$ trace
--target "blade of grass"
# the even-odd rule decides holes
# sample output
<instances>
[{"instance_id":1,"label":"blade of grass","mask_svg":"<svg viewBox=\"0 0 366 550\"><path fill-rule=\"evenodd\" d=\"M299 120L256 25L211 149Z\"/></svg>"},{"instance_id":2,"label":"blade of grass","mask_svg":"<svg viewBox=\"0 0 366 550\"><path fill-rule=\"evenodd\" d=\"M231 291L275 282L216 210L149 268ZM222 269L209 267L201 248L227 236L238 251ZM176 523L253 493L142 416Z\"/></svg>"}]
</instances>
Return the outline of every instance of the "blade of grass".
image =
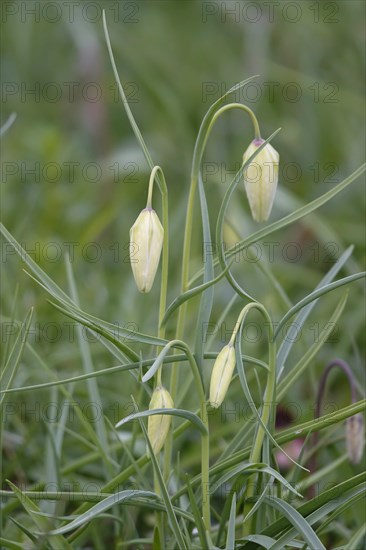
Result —
<instances>
[{"instance_id":1,"label":"blade of grass","mask_svg":"<svg viewBox=\"0 0 366 550\"><path fill-rule=\"evenodd\" d=\"M149 499L159 499L158 495L150 491L134 490L124 490L126 491L121 491L109 496L94 506L89 510L66 525L54 530L48 531L48 535L62 535L82 526L99 516L103 512L118 504L122 504L128 501L137 501L135 500L144 498ZM141 500L137 502L141 504Z\"/></svg>"},{"instance_id":2,"label":"blade of grass","mask_svg":"<svg viewBox=\"0 0 366 550\"><path fill-rule=\"evenodd\" d=\"M301 534L312 550L327 550L309 524L299 512L295 508L285 501L274 496L269 497L271 498L266 497L265 502L270 506L280 511L282 515L288 519L294 526L299 534ZM283 550L283 546L282 543L276 542L271 548L271 550Z\"/></svg>"},{"instance_id":3,"label":"blade of grass","mask_svg":"<svg viewBox=\"0 0 366 550\"><path fill-rule=\"evenodd\" d=\"M163 476L153 450L145 427L143 422L141 418L138 418L139 423L149 450L149 452L153 466L164 502L169 520L170 525L179 548L183 550L189 550L189 549L179 527L179 525L170 499L168 491L165 484Z\"/></svg>"},{"instance_id":4,"label":"blade of grass","mask_svg":"<svg viewBox=\"0 0 366 550\"><path fill-rule=\"evenodd\" d=\"M28 514L34 522L38 529L48 532L50 525L49 521L45 517L39 516L35 513L40 511L38 506L18 488L18 487L8 480L7 482L16 496L17 497ZM56 550L60 548L67 549L71 549L71 547L63 536L58 535L53 537L52 536L48 537L48 541L52 548Z\"/></svg>"},{"instance_id":5,"label":"blade of grass","mask_svg":"<svg viewBox=\"0 0 366 550\"><path fill-rule=\"evenodd\" d=\"M292 347L296 340L297 330L301 329L312 310L318 302L315 300L300 310L294 321L290 326L285 338L279 347L277 355L277 363L278 379L282 374L285 363ZM315 289L316 290L323 287L331 282L348 260L353 252L354 247L351 245L346 249L322 279Z\"/></svg>"},{"instance_id":6,"label":"blade of grass","mask_svg":"<svg viewBox=\"0 0 366 550\"><path fill-rule=\"evenodd\" d=\"M106 479L113 474L113 470L111 467L110 458L108 455L108 438L103 414L97 414L95 425L96 432L102 449L104 450L104 454L105 475ZM94 370L90 348L88 343L84 338L80 324L76 327L77 331L77 337L84 373L89 374L94 372ZM103 411L103 403L100 394L97 382L94 378L90 378L86 381L90 403L97 406L99 411ZM66 263L67 277L70 295L73 302L79 307L79 298L76 286L71 263L69 257L66 257Z\"/></svg>"},{"instance_id":7,"label":"blade of grass","mask_svg":"<svg viewBox=\"0 0 366 550\"><path fill-rule=\"evenodd\" d=\"M291 224L307 215L325 204L355 181L366 169L366 164L363 164L350 175L332 189L294 212L267 226L254 233L250 236L236 244L228 250L225 256L227 259L241 252L259 240ZM189 286L195 283L203 275L203 271L201 268L189 282ZM219 264L219 260L215 258L214 263L215 268Z\"/></svg>"},{"instance_id":8,"label":"blade of grass","mask_svg":"<svg viewBox=\"0 0 366 550\"><path fill-rule=\"evenodd\" d=\"M21 360L28 335L33 315L33 308L31 308L22 324L6 363L3 371L1 375L1 384L4 389L6 393L13 381ZM5 397L5 393L0 395L0 401L1 415L2 413L2 407Z\"/></svg>"},{"instance_id":9,"label":"blade of grass","mask_svg":"<svg viewBox=\"0 0 366 550\"><path fill-rule=\"evenodd\" d=\"M200 511L198 508L197 503L190 484L188 473L185 477L188 491L188 495L192 510L193 515L195 519L195 523L202 548L208 547L208 542L207 540L205 528Z\"/></svg>"},{"instance_id":10,"label":"blade of grass","mask_svg":"<svg viewBox=\"0 0 366 550\"><path fill-rule=\"evenodd\" d=\"M277 397L279 401L289 394L290 389L303 373L321 348L323 346L333 330L344 309L347 302L349 292L347 291L342 296L338 303L338 304L332 315L327 323L325 323L324 328L319 335L318 339L307 351L296 364L292 367L290 371L278 385L277 388Z\"/></svg>"},{"instance_id":11,"label":"blade of grass","mask_svg":"<svg viewBox=\"0 0 366 550\"><path fill-rule=\"evenodd\" d=\"M154 363L155 359L148 359L142 361L126 364L128 365L119 365L112 367L95 371L89 374L78 375L68 378L58 380L55 374L49 371L50 375L54 377L54 381L8 389L9 390L0 390L0 394L17 393L42 389L54 386L63 385L69 383L82 381L91 378L103 376L114 373L127 371L133 369L138 369L141 367L149 367ZM180 354L178 355L171 355L167 356L163 359L163 363L168 365L170 363L188 361L186 354ZM265 369L268 369L265 363L255 358L243 354L243 360L250 364L253 364ZM205 358L214 359L217 357L218 353L209 352L204 355Z\"/></svg>"},{"instance_id":12,"label":"blade of grass","mask_svg":"<svg viewBox=\"0 0 366 550\"><path fill-rule=\"evenodd\" d=\"M278 324L273 338L276 338L283 327L289 318L290 318L298 311L308 304L329 292L340 287L357 280L366 277L366 272L362 272L349 276L345 277L332 283L326 285L314 291L294 305L282 318Z\"/></svg>"},{"instance_id":13,"label":"blade of grass","mask_svg":"<svg viewBox=\"0 0 366 550\"><path fill-rule=\"evenodd\" d=\"M153 409L136 413L133 413L118 422L115 427L118 428L127 423L134 420L156 415L168 415L180 417L185 419L190 422L203 434L207 433L206 427L200 418L192 412L181 409L171 408L160 408L158 409Z\"/></svg>"},{"instance_id":14,"label":"blade of grass","mask_svg":"<svg viewBox=\"0 0 366 550\"><path fill-rule=\"evenodd\" d=\"M207 329L212 310L214 294L214 290L211 284L204 291L201 297L198 313L196 325L194 349L196 362L202 375L203 369L203 364L204 344L206 340ZM199 174L198 181L199 197L200 201L203 236L203 246L206 250L203 250L204 272L203 283L207 284L214 281L214 271L212 254L205 254L208 246L211 247L211 233L207 201L204 186L201 178ZM224 273L219 274L224 276Z\"/></svg>"},{"instance_id":15,"label":"blade of grass","mask_svg":"<svg viewBox=\"0 0 366 550\"><path fill-rule=\"evenodd\" d=\"M217 277L207 281L200 285L191 289L175 298L171 304L170 304L165 313L161 325L164 326L167 321L173 313L175 311L185 302L203 292L211 287L222 279L225 275L226 272L230 267L231 264L227 266L226 270L220 273Z\"/></svg>"},{"instance_id":16,"label":"blade of grass","mask_svg":"<svg viewBox=\"0 0 366 550\"><path fill-rule=\"evenodd\" d=\"M361 548L361 544L364 540L366 536L366 523L360 527L353 535L346 545L344 549L345 550L353 550L357 548Z\"/></svg>"},{"instance_id":17,"label":"blade of grass","mask_svg":"<svg viewBox=\"0 0 366 550\"><path fill-rule=\"evenodd\" d=\"M331 499L322 505L317 507L314 511L306 516L306 521L309 525L313 525L329 514L333 512L335 518L342 511L344 506L347 504L351 505L360 498L364 497L365 493L365 484L362 484L352 489L351 490L339 495L335 500ZM284 545L291 541L296 534L296 528L289 528L278 540L276 544L276 550L282 549Z\"/></svg>"},{"instance_id":18,"label":"blade of grass","mask_svg":"<svg viewBox=\"0 0 366 550\"><path fill-rule=\"evenodd\" d=\"M232 499L230 514L228 525L227 536L225 550L235 550L235 530L236 508L236 493L234 492Z\"/></svg>"}]
</instances>

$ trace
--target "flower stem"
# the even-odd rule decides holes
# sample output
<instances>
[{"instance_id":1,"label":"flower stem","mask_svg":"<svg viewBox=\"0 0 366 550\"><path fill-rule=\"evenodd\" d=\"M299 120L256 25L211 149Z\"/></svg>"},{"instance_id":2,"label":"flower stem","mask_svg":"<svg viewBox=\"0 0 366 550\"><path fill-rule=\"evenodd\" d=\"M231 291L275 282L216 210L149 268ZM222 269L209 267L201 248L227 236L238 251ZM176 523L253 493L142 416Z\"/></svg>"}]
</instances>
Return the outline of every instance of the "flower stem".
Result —
<instances>
[{"instance_id":1,"label":"flower stem","mask_svg":"<svg viewBox=\"0 0 366 550\"><path fill-rule=\"evenodd\" d=\"M258 424L255 438L249 460L252 463L260 462L265 434L265 427L269 427L273 414L275 405L276 383L276 345L274 339L274 333L272 321L265 307L261 303L252 302L244 307L240 315L232 336L233 342L240 326L249 311L254 308L260 311L265 318L269 333L268 338L268 350L269 358L268 363L269 367L266 387L264 392L261 416L261 422ZM255 486L249 477L245 505L244 504L243 517L244 521L243 528L243 536L251 535L253 517L246 521L247 516L253 507L253 499L255 492Z\"/></svg>"},{"instance_id":2,"label":"flower stem","mask_svg":"<svg viewBox=\"0 0 366 550\"><path fill-rule=\"evenodd\" d=\"M260 139L260 131L258 122L256 116L250 108L240 103L231 103L220 108L209 118L203 120L196 141L193 157L191 173L191 182L188 199L185 229L184 235L182 265L181 286L181 293L185 292L188 288L190 256L192 236L194 207L200 169L204 152L208 138L217 119L225 112L232 109L240 109L250 116L254 129L255 139ZM186 312L187 308L187 302L184 302L179 309L176 331L176 338L181 339L183 336ZM171 379L170 392L174 400L174 398L177 389L178 375L178 365L173 365L171 373Z\"/></svg>"}]
</instances>

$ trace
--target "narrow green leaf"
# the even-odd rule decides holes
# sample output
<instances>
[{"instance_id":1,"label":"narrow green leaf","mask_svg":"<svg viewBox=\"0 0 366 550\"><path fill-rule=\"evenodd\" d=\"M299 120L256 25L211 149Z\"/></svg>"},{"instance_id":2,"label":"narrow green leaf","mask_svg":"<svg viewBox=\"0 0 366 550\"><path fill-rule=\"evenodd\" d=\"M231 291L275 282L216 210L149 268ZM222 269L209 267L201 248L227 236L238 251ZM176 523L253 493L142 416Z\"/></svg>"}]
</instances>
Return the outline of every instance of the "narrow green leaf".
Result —
<instances>
[{"instance_id":1,"label":"narrow green leaf","mask_svg":"<svg viewBox=\"0 0 366 550\"><path fill-rule=\"evenodd\" d=\"M55 380L54 381L8 389L9 390L0 390L0 394L17 393L46 388L86 380L90 378L103 376L114 373L127 371L133 369L137 369L151 366L155 359L148 359L142 361L130 363L126 365L119 365L112 367L98 370L88 374L79 375L59 380L54 376ZM184 354L164 356L163 363L171 363L188 361L188 357ZM251 363L267 370L268 370L268 366L263 362L250 356L243 355L243 360L250 364ZM214 359L217 357L218 353L209 352L204 354L204 357L208 359ZM31 348L30 348L33 353L35 351ZM30 347L28 343L26 347Z\"/></svg>"},{"instance_id":2,"label":"narrow green leaf","mask_svg":"<svg viewBox=\"0 0 366 550\"><path fill-rule=\"evenodd\" d=\"M168 341L154 336L150 336L136 331L132 331L127 329L122 326L110 323L79 309L77 309L71 305L64 308L58 306L60 310L68 311L70 315L72 314L79 317L77 318L86 326L94 327L91 329L97 331L104 331L113 337L112 342L116 341L120 344L122 343L121 338L130 341L134 341L155 346L164 346Z\"/></svg>"},{"instance_id":3,"label":"narrow green leaf","mask_svg":"<svg viewBox=\"0 0 366 550\"><path fill-rule=\"evenodd\" d=\"M314 531L306 520L296 509L286 502L274 496L266 497L265 502L276 509L292 523L298 532L305 540L309 545L312 550L326 550L326 549ZM283 546L276 542L271 548L271 550L283 550Z\"/></svg>"},{"instance_id":4,"label":"narrow green leaf","mask_svg":"<svg viewBox=\"0 0 366 550\"><path fill-rule=\"evenodd\" d=\"M346 304L348 296L348 291L345 291L331 317L320 334L318 339L314 343L306 352L296 364L292 367L290 371L281 382L277 385L277 399L280 401L289 392L291 387L300 377L329 337L342 313Z\"/></svg>"},{"instance_id":5,"label":"narrow green leaf","mask_svg":"<svg viewBox=\"0 0 366 550\"><path fill-rule=\"evenodd\" d=\"M318 300L315 300L300 310L294 321L290 326L288 331L279 348L277 354L277 366L278 378L280 378L285 365L286 360L292 347L296 341L297 331L301 329L312 310L315 306ZM331 282L345 264L351 255L354 247L351 245L346 249L322 279L315 289L316 290L323 287Z\"/></svg>"},{"instance_id":6,"label":"narrow green leaf","mask_svg":"<svg viewBox=\"0 0 366 550\"><path fill-rule=\"evenodd\" d=\"M312 525L317 523L330 514L335 518L345 509L361 498L364 498L365 494L365 484L361 484L353 489L344 493L339 495L335 500L331 499L320 506L316 507L314 511L306 516L306 520L309 525ZM277 541L277 549L280 550L296 536L297 529L291 527L285 531Z\"/></svg>"},{"instance_id":7,"label":"narrow green leaf","mask_svg":"<svg viewBox=\"0 0 366 550\"><path fill-rule=\"evenodd\" d=\"M261 416L258 411L256 407L249 388L246 375L246 371L243 364L242 357L241 346L242 336L242 332L244 324L244 318L240 325L237 336L235 340L236 362L237 370L243 391L245 397L254 417L255 417L260 424L264 430L267 436L270 440L280 451L286 455L288 459L302 469L306 469L295 462L279 445L273 436L270 432L268 428L264 423Z\"/></svg>"},{"instance_id":8,"label":"narrow green leaf","mask_svg":"<svg viewBox=\"0 0 366 550\"><path fill-rule=\"evenodd\" d=\"M345 277L332 283L326 285L314 291L307 296L301 300L290 309L280 321L277 327L274 336L274 340L276 338L286 322L298 311L311 302L317 299L327 293L331 291L354 281L366 277L366 272L362 272L349 276Z\"/></svg>"},{"instance_id":9,"label":"narrow green leaf","mask_svg":"<svg viewBox=\"0 0 366 550\"><path fill-rule=\"evenodd\" d=\"M139 357L135 352L114 335L110 332L102 328L98 325L90 323L91 322L85 320L84 316L79 315L78 313L74 313L74 310L64 308L56 304L51 301L49 302L54 308L63 313L68 317L80 323L91 330L107 339L119 349L125 356L134 361L138 361Z\"/></svg>"},{"instance_id":10,"label":"narrow green leaf","mask_svg":"<svg viewBox=\"0 0 366 550\"><path fill-rule=\"evenodd\" d=\"M282 445L299 437L303 437L315 431L320 431L328 427L338 423L355 414L366 410L366 398L356 403L343 408L338 411L327 414L317 419L296 425L275 435L277 443ZM247 460L250 455L251 449L251 445L243 449L231 454L230 456L220 460L210 468L210 473L211 477L219 473L228 469L244 460ZM201 476L199 474L190 480L193 487L197 486L201 481ZM182 486L175 494L172 498L176 499L186 492L186 487ZM271 537L273 533L264 533ZM359 484L364 479L360 478ZM366 473L362 474L366 477Z\"/></svg>"},{"instance_id":11,"label":"narrow green leaf","mask_svg":"<svg viewBox=\"0 0 366 550\"><path fill-rule=\"evenodd\" d=\"M155 409L134 413L131 414L126 417L118 422L115 427L118 428L127 423L136 419L140 419L145 417L157 415L168 415L181 417L192 423L202 434L207 434L207 428L199 417L195 414L191 412L182 409L170 408L163 408L159 409Z\"/></svg>"},{"instance_id":12,"label":"narrow green leaf","mask_svg":"<svg viewBox=\"0 0 366 550\"><path fill-rule=\"evenodd\" d=\"M235 467L231 467L224 475L214 482L214 489L215 491L221 486L226 483L239 474L248 473L248 474L256 472L257 473L264 473L274 478L278 481L288 490L299 497L303 496L280 474L274 469L270 467L263 463L251 463L245 462L240 464Z\"/></svg>"},{"instance_id":13,"label":"narrow green leaf","mask_svg":"<svg viewBox=\"0 0 366 550\"><path fill-rule=\"evenodd\" d=\"M250 535L245 537L244 537L239 541L241 542L245 541L252 542L266 549L267 550L269 550L271 547L276 541L275 539L262 535Z\"/></svg>"},{"instance_id":14,"label":"narrow green leaf","mask_svg":"<svg viewBox=\"0 0 366 550\"><path fill-rule=\"evenodd\" d=\"M0 221L0 231L3 235L6 240L10 243L21 258L28 266L35 275L52 294L60 298L70 304L70 299L64 291L43 271L8 231Z\"/></svg>"},{"instance_id":15,"label":"narrow green leaf","mask_svg":"<svg viewBox=\"0 0 366 550\"><path fill-rule=\"evenodd\" d=\"M330 524L331 525L335 519L343 514L346 510L352 506L357 502L362 500L364 504L366 493L365 486L358 491L354 493L352 497L348 498L343 503L339 503L335 510L330 514L328 516L325 521L321 524L317 530L318 535L324 533Z\"/></svg>"},{"instance_id":16,"label":"narrow green leaf","mask_svg":"<svg viewBox=\"0 0 366 550\"><path fill-rule=\"evenodd\" d=\"M366 164L363 164L350 175L332 189L311 202L300 208L294 212L267 226L261 229L239 243L229 249L226 254L226 259L228 259L234 255L240 253L251 245L269 235L291 224L309 214L325 204L355 181L366 169ZM194 284L203 274L202 268L190 281L190 285ZM219 264L219 260L215 259L214 264L215 268Z\"/></svg>"},{"instance_id":17,"label":"narrow green leaf","mask_svg":"<svg viewBox=\"0 0 366 550\"><path fill-rule=\"evenodd\" d=\"M360 527L353 535L346 545L344 549L345 550L354 550L357 548L361 548L361 544L364 540L366 536L366 523Z\"/></svg>"},{"instance_id":18,"label":"narrow green leaf","mask_svg":"<svg viewBox=\"0 0 366 550\"><path fill-rule=\"evenodd\" d=\"M138 504L143 504L140 499L159 499L158 495L150 491L136 490L123 490L106 498L66 525L47 533L50 535L58 535L67 533L85 524L98 517L99 515L117 504L123 504L128 501L132 501Z\"/></svg>"},{"instance_id":19,"label":"narrow green leaf","mask_svg":"<svg viewBox=\"0 0 366 550\"><path fill-rule=\"evenodd\" d=\"M214 289L210 284L204 291L201 297L200 304L197 317L194 348L196 361L201 374L203 371L203 364L204 344L206 340L207 329L212 310L214 294ZM207 284L215 280L214 275L213 258L211 254L206 254L207 247L211 247L211 233L208 209L205 191L200 172L198 178L199 199L200 198L203 239L203 249L204 272L203 282ZM224 272L219 275L224 276Z\"/></svg>"},{"instance_id":20,"label":"narrow green leaf","mask_svg":"<svg viewBox=\"0 0 366 550\"><path fill-rule=\"evenodd\" d=\"M217 277L191 289L174 299L174 301L170 304L165 313L162 321L160 326L164 326L174 311L178 308L185 302L197 295L201 293L221 280L225 275L231 265L230 263L224 271L220 273Z\"/></svg>"},{"instance_id":21,"label":"narrow green leaf","mask_svg":"<svg viewBox=\"0 0 366 550\"><path fill-rule=\"evenodd\" d=\"M158 462L156 458L144 424L141 418L139 416L138 418L146 443L148 447L150 456L160 489L165 505L170 524L172 530L179 548L183 550L189 550L187 545L180 530L178 522L163 478Z\"/></svg>"},{"instance_id":22,"label":"narrow green leaf","mask_svg":"<svg viewBox=\"0 0 366 550\"><path fill-rule=\"evenodd\" d=\"M49 533L49 526L50 528L49 520L35 513L40 511L39 507L28 497L15 485L7 479L7 482L11 488L26 511L32 519L37 527L37 528ZM71 549L71 547L64 537L60 536L54 536L56 537L49 536L48 541L53 549L57 550L60 548L67 549Z\"/></svg>"},{"instance_id":23,"label":"narrow green leaf","mask_svg":"<svg viewBox=\"0 0 366 550\"><path fill-rule=\"evenodd\" d=\"M108 438L103 414L98 414L95 423L95 427L99 442L101 451L104 461L106 478L110 477L113 472L110 466L110 458L108 455ZM89 345L87 341L83 336L81 326L77 325L77 336L83 369L85 374L89 374L94 372L94 368ZM97 406L99 410L103 411L103 405L97 382L94 378L90 378L86 381L90 402ZM79 298L71 263L68 255L66 261L67 276L70 295L73 302L80 308Z\"/></svg>"},{"instance_id":24,"label":"narrow green leaf","mask_svg":"<svg viewBox=\"0 0 366 550\"><path fill-rule=\"evenodd\" d=\"M4 368L1 374L1 386L5 392L9 389L13 381L21 360L26 343L33 315L33 308L31 308L21 326ZM0 405L1 417L2 415L2 407L5 397L5 393L0 394Z\"/></svg>"},{"instance_id":25,"label":"narrow green leaf","mask_svg":"<svg viewBox=\"0 0 366 550\"><path fill-rule=\"evenodd\" d=\"M12 541L6 539L2 537L0 537L0 544L5 548L11 550L24 550L24 546L23 544L19 544Z\"/></svg>"},{"instance_id":26,"label":"narrow green leaf","mask_svg":"<svg viewBox=\"0 0 366 550\"><path fill-rule=\"evenodd\" d=\"M19 522L14 518L13 517L9 517L10 521L19 528L19 530L23 532L33 543L36 543L37 541L37 537L27 528ZM32 547L36 548L36 544ZM32 512L35 514L36 514L36 512Z\"/></svg>"},{"instance_id":27,"label":"narrow green leaf","mask_svg":"<svg viewBox=\"0 0 366 550\"><path fill-rule=\"evenodd\" d=\"M188 474L186 474L185 478L186 480L188 496L190 501L192 512L195 519L195 523L202 548L208 547L208 542L206 536L206 532L201 513L197 505L196 499L193 493Z\"/></svg>"},{"instance_id":28,"label":"narrow green leaf","mask_svg":"<svg viewBox=\"0 0 366 550\"><path fill-rule=\"evenodd\" d=\"M235 550L235 530L236 508L236 493L234 492L232 500L229 520L228 525L226 544L225 550Z\"/></svg>"},{"instance_id":29,"label":"narrow green leaf","mask_svg":"<svg viewBox=\"0 0 366 550\"><path fill-rule=\"evenodd\" d=\"M353 495L353 490L366 481L366 472L363 472L323 492L307 502L299 506L297 510L303 518L309 518L312 513L316 513L320 510L322 506L326 506L330 505L330 507L326 508L326 513L328 513L338 506L341 498L348 498L347 492L350 491ZM273 537L289 527L289 520L285 517L281 517L281 518L265 529L261 534ZM319 520L322 517L317 516Z\"/></svg>"},{"instance_id":30,"label":"narrow green leaf","mask_svg":"<svg viewBox=\"0 0 366 550\"><path fill-rule=\"evenodd\" d=\"M6 122L1 126L0 131L0 137L2 137L10 128L13 124L17 116L17 113L13 112L14 113L11 113Z\"/></svg>"}]
</instances>

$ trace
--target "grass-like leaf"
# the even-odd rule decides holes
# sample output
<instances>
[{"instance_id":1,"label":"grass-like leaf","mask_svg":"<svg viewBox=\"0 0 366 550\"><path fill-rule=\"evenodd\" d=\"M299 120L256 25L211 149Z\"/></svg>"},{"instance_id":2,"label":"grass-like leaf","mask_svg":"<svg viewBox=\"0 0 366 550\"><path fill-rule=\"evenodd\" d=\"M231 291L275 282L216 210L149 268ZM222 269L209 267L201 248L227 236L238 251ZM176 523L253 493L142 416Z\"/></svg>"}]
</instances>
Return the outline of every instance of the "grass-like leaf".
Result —
<instances>
[{"instance_id":1,"label":"grass-like leaf","mask_svg":"<svg viewBox=\"0 0 366 550\"><path fill-rule=\"evenodd\" d=\"M188 491L188 495L192 510L198 534L202 548L208 547L208 540L207 542L206 532L201 513L198 507L197 502L190 484L189 477L186 473L186 482Z\"/></svg>"},{"instance_id":2,"label":"grass-like leaf","mask_svg":"<svg viewBox=\"0 0 366 550\"><path fill-rule=\"evenodd\" d=\"M301 300L290 309L280 321L277 326L275 333L274 338L276 338L282 329L285 324L291 317L305 306L322 296L333 290L357 280L366 277L366 272L362 272L349 276L348 276L329 284L322 287L314 291Z\"/></svg>"},{"instance_id":3,"label":"grass-like leaf","mask_svg":"<svg viewBox=\"0 0 366 550\"><path fill-rule=\"evenodd\" d=\"M345 307L349 293L346 291L339 301L337 306L329 320L325 325L318 338L314 343L305 353L296 364L292 367L290 371L277 386L277 396L278 400L283 399L288 393L293 385L300 377L322 347L332 332Z\"/></svg>"},{"instance_id":4,"label":"grass-like leaf","mask_svg":"<svg viewBox=\"0 0 366 550\"><path fill-rule=\"evenodd\" d=\"M158 462L156 458L144 424L140 417L137 418L139 422L147 445L153 466L164 502L166 507L166 510L172 530L179 548L183 550L190 550L187 545L185 540L182 534L172 505L171 500L162 475Z\"/></svg>"},{"instance_id":5,"label":"grass-like leaf","mask_svg":"<svg viewBox=\"0 0 366 550\"><path fill-rule=\"evenodd\" d=\"M360 527L353 535L344 548L344 550L353 550L356 548L362 548L361 545L362 541L365 539L366 535L366 523Z\"/></svg>"},{"instance_id":6,"label":"grass-like leaf","mask_svg":"<svg viewBox=\"0 0 366 550\"><path fill-rule=\"evenodd\" d=\"M206 427L200 418L195 414L189 411L173 408L163 408L159 409L155 409L139 412L133 413L121 420L116 424L116 429L127 423L134 420L156 415L168 415L180 417L185 419L190 422L203 434L207 433Z\"/></svg>"},{"instance_id":7,"label":"grass-like leaf","mask_svg":"<svg viewBox=\"0 0 366 550\"><path fill-rule=\"evenodd\" d=\"M108 438L103 414L97 415L95 427L99 442L105 458L106 475L113 473L110 469L110 459L107 459L108 455ZM82 364L85 373L89 374L95 371L94 370L89 344L83 337L80 324L77 327L77 337L81 356ZM99 389L95 378L89 378L86 383L87 385L90 403L98 406L99 410L103 410L103 404L100 395ZM70 260L67 256L66 264L67 270L67 276L71 298L76 305L79 306L79 298L75 282L75 280Z\"/></svg>"},{"instance_id":8,"label":"grass-like leaf","mask_svg":"<svg viewBox=\"0 0 366 550\"><path fill-rule=\"evenodd\" d=\"M21 360L32 320L33 312L33 307L28 313L24 321L21 326L2 373L0 378L1 386L5 392L9 389L12 383ZM0 394L0 408L2 408L5 396L5 393Z\"/></svg>"},{"instance_id":9,"label":"grass-like leaf","mask_svg":"<svg viewBox=\"0 0 366 550\"><path fill-rule=\"evenodd\" d=\"M16 496L19 500L26 511L34 522L38 529L42 530L41 534L48 533L50 529L50 524L48 519L37 514L40 510L38 506L15 485L7 479L7 482ZM57 535L55 536L49 536L48 541L51 547L56 550L62 548L66 550L69 549L71 550L71 547L64 537Z\"/></svg>"},{"instance_id":10,"label":"grass-like leaf","mask_svg":"<svg viewBox=\"0 0 366 550\"><path fill-rule=\"evenodd\" d=\"M360 176L366 170L366 164L363 164L350 175L332 189L314 200L298 209L294 212L254 233L247 238L241 241L227 251L225 255L227 259L241 252L253 244L267 236L291 224L316 210L328 202L338 194L344 190ZM201 268L190 281L189 286L195 283L203 275L203 271ZM214 266L219 265L219 260L217 257L214 261Z\"/></svg>"},{"instance_id":11,"label":"grass-like leaf","mask_svg":"<svg viewBox=\"0 0 366 550\"><path fill-rule=\"evenodd\" d=\"M274 496L269 497L271 498L266 497L265 502L279 511L292 523L300 535L302 535L306 542L308 543L311 550L326 550L326 549L314 531L309 524L299 512L295 508L285 501ZM276 543L270 548L273 550L283 550L282 543Z\"/></svg>"},{"instance_id":12,"label":"grass-like leaf","mask_svg":"<svg viewBox=\"0 0 366 550\"><path fill-rule=\"evenodd\" d=\"M175 311L185 302L201 293L215 284L221 280L225 275L230 266L229 264L226 269L217 276L217 277L187 291L176 298L172 302L167 309L165 313L162 321L161 326L165 325L167 321L173 313Z\"/></svg>"},{"instance_id":13,"label":"grass-like leaf","mask_svg":"<svg viewBox=\"0 0 366 550\"><path fill-rule=\"evenodd\" d=\"M284 339L278 349L277 356L277 375L280 379L287 358L296 340L297 331L301 329L318 300L314 300L300 310L294 321L290 326ZM351 245L344 251L335 263L329 270L314 290L319 289L330 283L349 259L353 251L354 247Z\"/></svg>"},{"instance_id":14,"label":"grass-like leaf","mask_svg":"<svg viewBox=\"0 0 366 550\"><path fill-rule=\"evenodd\" d=\"M236 509L236 493L234 493L232 499L231 507L228 525L227 536L225 550L235 550L235 531Z\"/></svg>"},{"instance_id":15,"label":"grass-like leaf","mask_svg":"<svg viewBox=\"0 0 366 550\"><path fill-rule=\"evenodd\" d=\"M104 499L88 510L66 525L54 530L48 532L49 535L59 535L67 533L88 523L99 516L99 515L117 504L123 504L129 501L129 503L133 502L140 505L144 503L140 499L159 499L158 495L151 491L135 490L125 490L116 493Z\"/></svg>"},{"instance_id":16,"label":"grass-like leaf","mask_svg":"<svg viewBox=\"0 0 366 550\"><path fill-rule=\"evenodd\" d=\"M270 467L263 463L248 463L246 462L233 467L217 480L215 478L214 486L215 490L235 477L239 474L243 474L247 473L249 474L254 472L259 473L264 473L278 480L286 489L299 497L302 497L287 480L273 468Z\"/></svg>"}]
</instances>

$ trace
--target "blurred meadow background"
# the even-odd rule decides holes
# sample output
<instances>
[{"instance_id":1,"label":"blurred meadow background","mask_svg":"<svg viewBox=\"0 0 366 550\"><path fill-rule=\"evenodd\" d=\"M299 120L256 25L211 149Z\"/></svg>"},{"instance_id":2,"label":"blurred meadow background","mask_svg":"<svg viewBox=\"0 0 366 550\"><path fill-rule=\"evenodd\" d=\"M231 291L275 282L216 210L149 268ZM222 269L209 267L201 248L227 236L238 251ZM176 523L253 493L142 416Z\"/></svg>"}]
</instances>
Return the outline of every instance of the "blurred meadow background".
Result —
<instances>
[{"instance_id":1,"label":"blurred meadow background","mask_svg":"<svg viewBox=\"0 0 366 550\"><path fill-rule=\"evenodd\" d=\"M280 218L331 189L362 164L365 147L365 65L364 2L356 0L329 2L229 2L172 1L38 2L2 2L1 125L15 111L17 119L1 140L2 166L1 205L3 223L42 268L67 291L65 261L69 252L82 309L103 319L149 334L156 334L158 279L149 295L137 293L128 258L129 230L146 201L149 172L118 96L103 33L101 11L105 9L118 71L135 117L155 162L164 169L169 191L170 225L169 304L179 292L183 234L193 149L200 123L210 105L234 84L254 74L259 75L234 98L255 110L265 139L279 127L283 128L272 143L280 155L279 183L270 222ZM249 253L234 264L234 273L244 288L266 305L274 319L280 319L287 309L312 290L346 248L353 243L354 253L342 272L346 276L365 268L365 192L360 179L315 213L262 241ZM22 321L31 306L35 309L29 341L43 363L26 347L12 387L35 384L70 377L83 372L74 323L49 305L47 294L22 271L23 263L2 240L2 354L13 335L12 315ZM58 421L47 408L48 403L61 403L62 397L56 388L9 395L4 427L3 477L25 487L52 476L52 466L47 456ZM364 296L362 283L352 283L345 312L311 367L291 390L283 405L296 403L298 422L312 419L318 376L327 362L337 356L349 361L355 373L361 398L365 388ZM210 137L203 162L203 178L213 223L216 219L222 198L253 135L249 120L236 110L221 117ZM103 474L98 460L67 473L65 467L91 450L75 435L77 424L73 423L65 433L58 465L64 473L58 483L102 486ZM130 394L138 398L135 380L126 371L97 378L104 413L113 424L130 412ZM307 322L292 353L293 361L300 357L323 329L341 295L342 288L321 299ZM228 248L260 227L251 218L243 186L238 187L224 234ZM217 352L226 342L241 306L234 307L223 328L214 324L234 293L225 279L215 286L210 349ZM246 352L260 358L266 354L266 332L258 333L259 316L254 315L245 337ZM188 432L179 440L181 467L194 474L199 464L195 438ZM351 400L341 372L333 374L328 389L327 405L339 408ZM89 337L93 369L100 370L118 364L96 338ZM203 255L198 202L192 249L191 275L201 268ZM345 452L341 436L319 454L321 465ZM220 434L235 434L236 424L221 423L218 415L215 454L223 445ZM187 342L194 340L196 298L188 308ZM73 399L86 405L89 398L84 381L72 388ZM264 260L274 278L284 288L287 299L258 267L258 258ZM238 399L241 389L233 383L229 390L227 408ZM185 394L185 407L195 410L194 395ZM175 324L171 322L166 336L173 337ZM354 467L343 464L345 479ZM147 408L149 396L142 394L142 408ZM323 483L337 481L334 471ZM157 192L154 207L161 212ZM212 362L205 366L208 378Z\"/></svg>"}]
</instances>

